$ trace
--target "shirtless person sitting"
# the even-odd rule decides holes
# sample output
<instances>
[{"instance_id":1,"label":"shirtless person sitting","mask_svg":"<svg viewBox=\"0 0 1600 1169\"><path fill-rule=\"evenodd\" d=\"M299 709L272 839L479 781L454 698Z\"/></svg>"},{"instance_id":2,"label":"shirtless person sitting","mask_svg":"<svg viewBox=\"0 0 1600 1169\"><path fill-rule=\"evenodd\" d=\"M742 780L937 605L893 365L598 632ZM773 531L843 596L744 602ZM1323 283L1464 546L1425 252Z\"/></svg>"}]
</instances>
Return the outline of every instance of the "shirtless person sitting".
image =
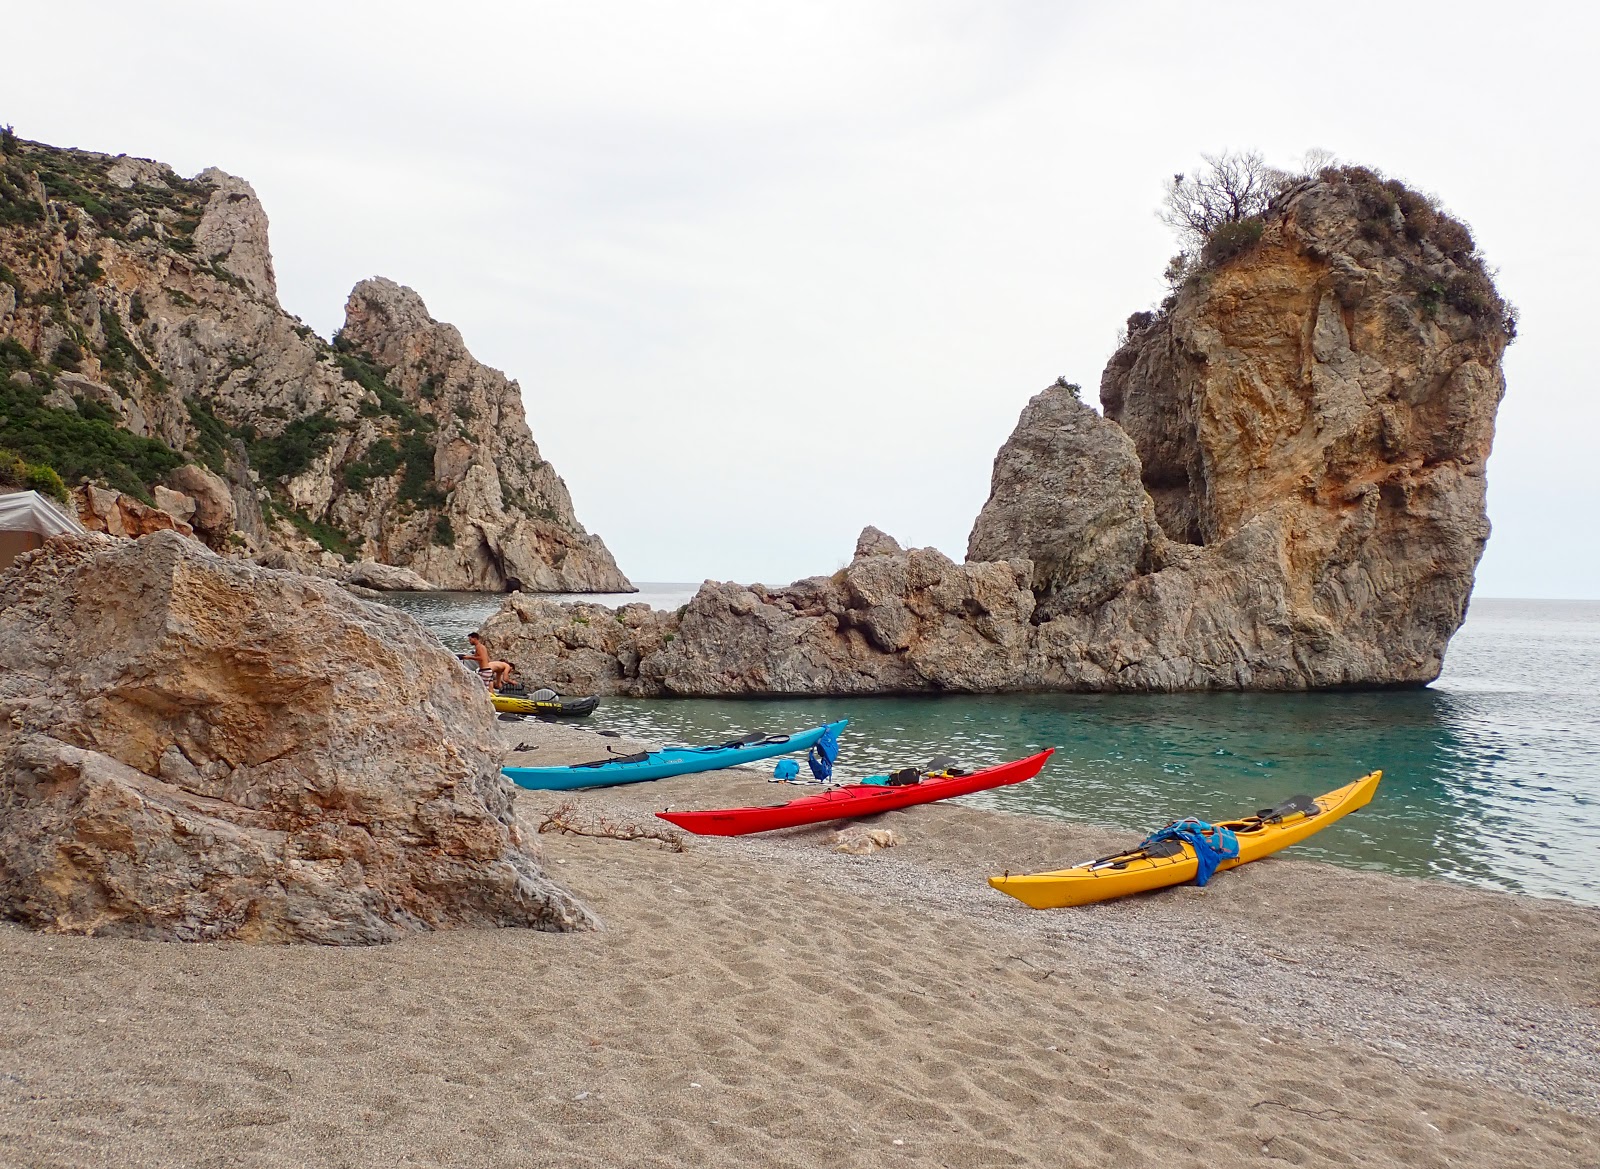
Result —
<instances>
[{"instance_id":1,"label":"shirtless person sitting","mask_svg":"<svg viewBox=\"0 0 1600 1169\"><path fill-rule=\"evenodd\" d=\"M457 655L462 661L476 662L478 670L490 670L493 674L493 688L497 690L504 688L511 680L514 668L505 661L491 660L486 646L475 631L467 636L473 652Z\"/></svg>"}]
</instances>

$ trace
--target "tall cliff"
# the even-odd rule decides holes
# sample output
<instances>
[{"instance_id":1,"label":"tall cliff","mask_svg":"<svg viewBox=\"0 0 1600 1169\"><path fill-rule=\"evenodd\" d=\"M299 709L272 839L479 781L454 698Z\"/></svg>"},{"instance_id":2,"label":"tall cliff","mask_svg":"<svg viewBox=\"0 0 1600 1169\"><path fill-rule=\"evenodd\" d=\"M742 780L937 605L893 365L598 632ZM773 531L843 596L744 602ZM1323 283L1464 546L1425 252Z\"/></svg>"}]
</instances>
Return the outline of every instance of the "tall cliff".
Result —
<instances>
[{"instance_id":1,"label":"tall cliff","mask_svg":"<svg viewBox=\"0 0 1600 1169\"><path fill-rule=\"evenodd\" d=\"M1103 416L1079 400L1078 387L1060 381L1033 398L995 460L990 496L976 520L962 566L927 548L907 552L869 528L846 569L776 590L709 583L676 615L631 606L604 620L602 611L515 598L484 627L493 652L558 685L632 694L729 694L1067 690L1281 689L1422 684L1438 676L1447 642L1462 621L1487 533L1484 472L1504 384L1500 361L1515 326L1465 228L1413 191L1356 167L1286 184L1263 212L1214 235L1159 312L1136 314L1102 381Z\"/></svg>"},{"instance_id":2,"label":"tall cliff","mask_svg":"<svg viewBox=\"0 0 1600 1169\"><path fill-rule=\"evenodd\" d=\"M1299 687L1424 683L1438 676L1447 642L1463 618L1486 537L1485 467L1504 383L1500 361L1515 326L1465 228L1415 192L1362 168L1341 168L1286 186L1261 215L1217 234L1160 313L1135 314L1101 381L1102 419L1056 386L1031 403L996 461L992 493L972 531L968 557L1033 560L1042 683L1116 688ZM1117 533L1116 556L1083 555L1107 531ZM1093 501L1073 503L1056 481L1070 480Z\"/></svg>"},{"instance_id":3,"label":"tall cliff","mask_svg":"<svg viewBox=\"0 0 1600 1169\"><path fill-rule=\"evenodd\" d=\"M336 571L347 558L410 568L440 587L483 590L624 591L632 588L601 541L579 525L564 483L539 453L526 424L517 383L473 360L456 329L432 320L416 293L384 279L363 281L350 296L345 327L330 344L279 306L267 235L267 216L248 183L213 169L186 180L158 162L44 146L5 135L0 163L0 448L31 476L94 481L173 513L215 548L253 552L274 563ZM122 520L107 520L105 496L79 491L80 505L91 525L116 531Z\"/></svg>"}]
</instances>

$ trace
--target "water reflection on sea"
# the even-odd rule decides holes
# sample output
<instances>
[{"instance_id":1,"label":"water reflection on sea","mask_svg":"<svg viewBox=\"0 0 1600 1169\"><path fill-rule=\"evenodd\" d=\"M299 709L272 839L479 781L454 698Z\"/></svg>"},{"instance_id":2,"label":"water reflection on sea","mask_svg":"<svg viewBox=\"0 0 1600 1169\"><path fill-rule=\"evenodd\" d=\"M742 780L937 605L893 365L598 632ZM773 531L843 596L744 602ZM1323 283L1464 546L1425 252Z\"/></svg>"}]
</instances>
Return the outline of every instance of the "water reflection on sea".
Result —
<instances>
[{"instance_id":1,"label":"water reflection on sea","mask_svg":"<svg viewBox=\"0 0 1600 1169\"><path fill-rule=\"evenodd\" d=\"M1386 776L1374 804L1297 847L1296 854L1353 866L1437 877L1600 904L1600 603L1478 599L1451 646L1442 678L1427 689L1306 694L1060 695L751 700L605 700L591 724L673 742L720 741L734 731L791 729L849 716L841 769L862 775L947 753L977 767L1053 745L1058 753L1036 781L969 798L975 804L1121 827L1137 833L1181 814L1224 819L1299 792L1317 794L1379 767ZM503 599L472 594L416 594L398 601L455 648ZM644 585L640 594L606 600L675 609L692 595L693 585Z\"/></svg>"}]
</instances>

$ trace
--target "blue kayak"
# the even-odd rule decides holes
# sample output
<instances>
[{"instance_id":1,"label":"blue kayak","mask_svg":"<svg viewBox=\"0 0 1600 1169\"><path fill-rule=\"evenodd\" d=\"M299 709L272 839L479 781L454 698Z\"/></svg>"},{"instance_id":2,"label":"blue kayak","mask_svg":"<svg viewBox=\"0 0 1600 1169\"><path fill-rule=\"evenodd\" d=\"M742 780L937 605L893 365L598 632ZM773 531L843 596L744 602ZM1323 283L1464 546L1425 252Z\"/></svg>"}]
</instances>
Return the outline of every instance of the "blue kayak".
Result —
<instances>
[{"instance_id":1,"label":"blue kayak","mask_svg":"<svg viewBox=\"0 0 1600 1169\"><path fill-rule=\"evenodd\" d=\"M730 767L789 753L810 750L828 729L836 735L845 728L849 720L843 720L787 736L753 735L721 745L700 747L669 747L653 752L615 756L591 762L562 767L504 767L502 773L520 787L537 790L560 790L610 786Z\"/></svg>"}]
</instances>

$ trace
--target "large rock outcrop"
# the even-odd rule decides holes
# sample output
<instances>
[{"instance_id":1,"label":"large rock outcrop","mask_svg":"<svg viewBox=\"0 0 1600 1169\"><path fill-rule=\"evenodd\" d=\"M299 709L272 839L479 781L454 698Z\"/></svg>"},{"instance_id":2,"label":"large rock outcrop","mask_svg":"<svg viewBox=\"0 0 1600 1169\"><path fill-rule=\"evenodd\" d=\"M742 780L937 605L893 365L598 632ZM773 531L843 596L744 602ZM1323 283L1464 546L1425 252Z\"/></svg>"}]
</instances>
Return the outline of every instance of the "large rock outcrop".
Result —
<instances>
[{"instance_id":1,"label":"large rock outcrop","mask_svg":"<svg viewBox=\"0 0 1600 1169\"><path fill-rule=\"evenodd\" d=\"M835 694L1010 690L1026 686L1033 600L1028 562L959 565L933 548L905 550L881 532L868 527L850 564L830 577L809 578L779 589L709 581L677 614L633 604L614 611L599 605L565 604L515 595L481 629L492 653L514 663L523 676L568 692L642 695Z\"/></svg>"},{"instance_id":2,"label":"large rock outcrop","mask_svg":"<svg viewBox=\"0 0 1600 1169\"><path fill-rule=\"evenodd\" d=\"M590 927L593 918L570 894L547 879L514 825L490 710L475 679L408 616L355 599L330 583L218 556L171 531L119 542L103 535L56 538L0 579L0 914L57 931L155 939L357 944L389 941L418 930L465 926Z\"/></svg>"},{"instance_id":3,"label":"large rock outcrop","mask_svg":"<svg viewBox=\"0 0 1600 1169\"><path fill-rule=\"evenodd\" d=\"M1103 420L1049 392L1031 404L997 459L992 494L973 530L969 554L1027 556L1041 564L1040 684L1097 688L1282 688L1425 683L1438 675L1447 643L1464 616L1476 565L1488 536L1484 482L1511 323L1466 230L1420 196L1363 170L1346 168L1288 187L1259 221L1255 242L1199 266L1161 314L1136 314L1102 381ZM1120 534L1113 556L1080 555L1104 529ZM1139 472L1147 498L1127 491L1132 469Z\"/></svg>"},{"instance_id":4,"label":"large rock outcrop","mask_svg":"<svg viewBox=\"0 0 1600 1169\"><path fill-rule=\"evenodd\" d=\"M214 169L187 180L158 163L9 139L0 161L0 445L55 468L70 485L87 477L135 498L184 511L185 501L153 495L158 487L194 501L188 520L208 545L337 574L342 560L369 560L412 569L439 587L488 590L627 591L632 588L601 541L579 525L565 486L532 442L515 382L473 360L455 329L431 320L418 295L387 280L364 280L350 296L345 327L332 345L279 306L265 213L249 183ZM96 428L115 426L115 441Z\"/></svg>"},{"instance_id":5,"label":"large rock outcrop","mask_svg":"<svg viewBox=\"0 0 1600 1169\"><path fill-rule=\"evenodd\" d=\"M424 419L432 419L430 479L444 502L397 516L373 515L364 496L339 495L328 512L339 528L362 534L366 544L384 549L386 562L407 565L442 587L488 591L632 591L632 587L598 537L587 534L578 521L566 485L540 453L526 423L519 384L473 359L456 328L433 320L418 294L387 279L370 279L358 284L350 297L338 342L384 372L385 385ZM451 533L448 540L439 539L441 524Z\"/></svg>"},{"instance_id":6,"label":"large rock outcrop","mask_svg":"<svg viewBox=\"0 0 1600 1169\"><path fill-rule=\"evenodd\" d=\"M774 590L708 583L680 615L568 610L516 600L485 627L493 649L531 673L582 689L642 694L730 695L928 691L1266 689L1423 684L1438 676L1447 642L1462 620L1487 534L1484 473L1503 384L1500 359L1515 327L1464 227L1401 185L1351 167L1286 186L1264 214L1214 237L1160 313L1136 313L1102 380L1103 417L1078 400L1078 388L1060 381L1032 399L995 461L990 496L973 527L964 566L925 549L905 553L870 529L847 570Z\"/></svg>"},{"instance_id":7,"label":"large rock outcrop","mask_svg":"<svg viewBox=\"0 0 1600 1169\"><path fill-rule=\"evenodd\" d=\"M1021 557L1033 564L1032 589L1039 601L1036 619L1092 608L1117 595L1135 576L1151 567L1154 537L1159 533L1153 508L1141 482L1139 460L1130 438L1079 401L1079 387L1060 382L1032 398L1024 409L1016 429L995 460L990 498L971 535L966 557L970 563Z\"/></svg>"}]
</instances>

